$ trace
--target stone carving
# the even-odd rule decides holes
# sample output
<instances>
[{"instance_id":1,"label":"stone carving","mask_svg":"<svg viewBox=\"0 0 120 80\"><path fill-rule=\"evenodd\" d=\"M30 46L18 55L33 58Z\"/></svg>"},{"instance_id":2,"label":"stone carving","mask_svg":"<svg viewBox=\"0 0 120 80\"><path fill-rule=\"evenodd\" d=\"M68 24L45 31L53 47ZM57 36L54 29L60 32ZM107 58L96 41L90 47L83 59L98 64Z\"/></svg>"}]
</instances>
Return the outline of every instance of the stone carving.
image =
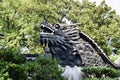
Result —
<instances>
[{"instance_id":1,"label":"stone carving","mask_svg":"<svg viewBox=\"0 0 120 80\"><path fill-rule=\"evenodd\" d=\"M66 25L68 24L56 24L53 26L49 23L45 21L41 23L40 27L42 31L40 35L40 41L41 45L43 45L45 52L46 53L51 53L52 55L53 60L54 58L58 60L59 64L64 67L65 66L67 65L72 67L76 65L79 66L109 66L115 68L120 68L119 66L113 63L112 63L99 46L90 38L85 34L77 29L76 25L74 24Z\"/></svg>"},{"instance_id":2,"label":"stone carving","mask_svg":"<svg viewBox=\"0 0 120 80\"><path fill-rule=\"evenodd\" d=\"M43 32L41 32L40 38L40 42L43 46L45 51L45 53L51 53L54 60L54 58L56 58L61 66L64 67L67 65L73 67L74 65L81 66L82 66L82 61L80 55L77 50L74 50L74 46L73 46L74 44L70 42L69 38L64 34L61 30L57 29L57 25L56 28L51 26L49 23L45 22L44 21L41 25L41 30L43 30Z\"/></svg>"}]
</instances>

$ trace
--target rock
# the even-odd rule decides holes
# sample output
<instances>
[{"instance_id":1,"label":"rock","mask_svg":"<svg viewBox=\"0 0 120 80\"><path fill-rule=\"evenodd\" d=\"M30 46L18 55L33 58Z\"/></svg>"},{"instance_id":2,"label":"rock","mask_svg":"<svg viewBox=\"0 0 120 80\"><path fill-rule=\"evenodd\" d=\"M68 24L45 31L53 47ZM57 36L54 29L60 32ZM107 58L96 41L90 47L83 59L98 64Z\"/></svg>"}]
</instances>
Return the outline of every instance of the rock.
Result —
<instances>
[{"instance_id":1,"label":"rock","mask_svg":"<svg viewBox=\"0 0 120 80\"><path fill-rule=\"evenodd\" d=\"M61 75L62 76L66 79L69 80L84 80L85 76L86 75L82 72L80 67L75 66L73 67L67 66L66 65L65 70Z\"/></svg>"}]
</instances>

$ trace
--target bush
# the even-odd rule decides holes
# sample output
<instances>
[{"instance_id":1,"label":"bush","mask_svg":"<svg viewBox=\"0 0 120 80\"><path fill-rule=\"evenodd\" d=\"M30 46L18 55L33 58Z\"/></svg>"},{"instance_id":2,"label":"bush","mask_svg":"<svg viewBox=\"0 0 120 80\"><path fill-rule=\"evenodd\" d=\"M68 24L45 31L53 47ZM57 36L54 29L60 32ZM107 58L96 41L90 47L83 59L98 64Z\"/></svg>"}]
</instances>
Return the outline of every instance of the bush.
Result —
<instances>
[{"instance_id":1,"label":"bush","mask_svg":"<svg viewBox=\"0 0 120 80\"><path fill-rule=\"evenodd\" d=\"M1 69L0 74L0 80L8 80L6 79L11 80L26 80L27 78L27 71L24 65L23 64L19 65L21 64L16 64L4 61L0 60L0 71Z\"/></svg>"},{"instance_id":2,"label":"bush","mask_svg":"<svg viewBox=\"0 0 120 80\"><path fill-rule=\"evenodd\" d=\"M28 76L27 77L27 72L25 68L25 66L16 64L9 64L7 70L6 68L6 72L8 72L11 79L12 77L12 80L27 80Z\"/></svg>"},{"instance_id":3,"label":"bush","mask_svg":"<svg viewBox=\"0 0 120 80\"><path fill-rule=\"evenodd\" d=\"M0 72L0 80L11 80L13 79L9 78L9 76L8 72L4 72L4 70L3 68Z\"/></svg>"},{"instance_id":4,"label":"bush","mask_svg":"<svg viewBox=\"0 0 120 80\"><path fill-rule=\"evenodd\" d=\"M3 80L1 79L5 80L11 80L9 79L16 80L26 80L27 78L27 73L25 67L24 69L25 65L24 67L23 62L24 64L26 59L25 56L21 54L20 50L18 48L8 47L6 48L4 48L0 50L0 67L1 71L4 71L1 73L0 74L2 77L0 77L1 78L0 80Z\"/></svg>"},{"instance_id":5,"label":"bush","mask_svg":"<svg viewBox=\"0 0 120 80\"><path fill-rule=\"evenodd\" d=\"M9 63L5 61L0 60L0 69L5 69L8 64L9 66Z\"/></svg>"},{"instance_id":6,"label":"bush","mask_svg":"<svg viewBox=\"0 0 120 80\"><path fill-rule=\"evenodd\" d=\"M36 77L35 77L37 69L39 68L39 66L38 62L34 61L35 62L29 62L25 63L25 67L28 73L28 75L31 79L32 80L36 80Z\"/></svg>"},{"instance_id":7,"label":"bush","mask_svg":"<svg viewBox=\"0 0 120 80\"><path fill-rule=\"evenodd\" d=\"M116 79L108 78L87 78L84 80L114 80Z\"/></svg>"},{"instance_id":8,"label":"bush","mask_svg":"<svg viewBox=\"0 0 120 80\"><path fill-rule=\"evenodd\" d=\"M0 59L8 62L17 63L15 64L25 63L26 58L24 57L26 56L22 55L20 49L13 47L6 47L8 48L1 49L0 52Z\"/></svg>"},{"instance_id":9,"label":"bush","mask_svg":"<svg viewBox=\"0 0 120 80\"><path fill-rule=\"evenodd\" d=\"M53 60L49 57L38 57L38 59L34 61L25 63L24 66L25 66L24 69L25 67L27 71L30 78L30 80L64 80L63 77L61 77L62 70L58 67L58 64L56 60Z\"/></svg>"},{"instance_id":10,"label":"bush","mask_svg":"<svg viewBox=\"0 0 120 80\"><path fill-rule=\"evenodd\" d=\"M64 80L62 76L61 78L61 76L62 71L61 70L58 66L58 64L56 60L52 60L51 58L45 57L47 58L43 57L40 57L37 61L39 65L39 67L36 72L36 79L39 80L39 79L46 80Z\"/></svg>"},{"instance_id":11,"label":"bush","mask_svg":"<svg viewBox=\"0 0 120 80\"><path fill-rule=\"evenodd\" d=\"M118 70L108 67L109 68L105 67L100 67L95 66L91 67L86 67L81 70L86 73L89 77L93 77L100 78L105 77L109 77L113 78L120 77L120 70Z\"/></svg>"},{"instance_id":12,"label":"bush","mask_svg":"<svg viewBox=\"0 0 120 80\"><path fill-rule=\"evenodd\" d=\"M0 76L2 76L0 80L4 79L5 77L5 80L7 80L7 78L14 80L27 80L29 75L30 78L31 76L31 80L40 80L38 79L47 80L63 80L63 76L62 78L61 75L62 71L61 70L58 66L58 64L56 60L52 60L51 58L47 57L39 57L37 60L30 62L25 63L25 56L24 56L21 54L19 49L10 47L9 47L2 49L0 52L0 69L4 71L3 73L0 73Z\"/></svg>"}]
</instances>

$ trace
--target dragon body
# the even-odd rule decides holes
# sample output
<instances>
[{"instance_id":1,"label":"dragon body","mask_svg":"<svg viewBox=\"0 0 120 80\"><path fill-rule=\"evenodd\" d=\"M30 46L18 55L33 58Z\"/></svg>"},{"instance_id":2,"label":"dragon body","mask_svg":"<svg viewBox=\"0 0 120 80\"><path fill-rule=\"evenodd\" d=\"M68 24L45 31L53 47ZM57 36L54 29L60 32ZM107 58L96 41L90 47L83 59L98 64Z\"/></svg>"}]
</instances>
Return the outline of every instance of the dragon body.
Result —
<instances>
[{"instance_id":1,"label":"dragon body","mask_svg":"<svg viewBox=\"0 0 120 80\"><path fill-rule=\"evenodd\" d=\"M40 35L40 42L43 46L46 53L51 53L53 58L57 59L59 64L64 67L65 66L67 65L72 67L76 65L79 66L104 66L108 67L109 66L118 69L120 68L119 66L111 62L107 56L105 54L101 48L90 38L85 34L77 29L76 25L74 24L69 25L65 24L55 24L53 27L50 23L46 22L42 22L40 26L40 27L42 31Z\"/></svg>"}]
</instances>

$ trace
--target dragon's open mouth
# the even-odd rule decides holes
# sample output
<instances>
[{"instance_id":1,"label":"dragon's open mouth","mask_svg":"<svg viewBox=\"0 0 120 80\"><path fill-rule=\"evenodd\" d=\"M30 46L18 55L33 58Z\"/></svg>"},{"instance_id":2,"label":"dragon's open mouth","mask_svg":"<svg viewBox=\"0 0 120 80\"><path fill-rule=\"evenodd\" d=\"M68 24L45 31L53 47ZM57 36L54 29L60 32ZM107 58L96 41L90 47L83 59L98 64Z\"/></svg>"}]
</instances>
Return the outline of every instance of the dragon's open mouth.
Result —
<instances>
[{"instance_id":1,"label":"dragon's open mouth","mask_svg":"<svg viewBox=\"0 0 120 80\"><path fill-rule=\"evenodd\" d=\"M54 29L51 24L47 23L48 22L43 22L42 24L41 22L40 29L41 31L40 36L41 40L40 43L45 46L47 46L49 44L53 45L53 40L54 36L53 38L55 32Z\"/></svg>"},{"instance_id":2,"label":"dragon's open mouth","mask_svg":"<svg viewBox=\"0 0 120 80\"><path fill-rule=\"evenodd\" d=\"M42 23L40 27L42 31L41 34L53 34L54 32L53 28L49 26L47 26L43 24Z\"/></svg>"}]
</instances>

